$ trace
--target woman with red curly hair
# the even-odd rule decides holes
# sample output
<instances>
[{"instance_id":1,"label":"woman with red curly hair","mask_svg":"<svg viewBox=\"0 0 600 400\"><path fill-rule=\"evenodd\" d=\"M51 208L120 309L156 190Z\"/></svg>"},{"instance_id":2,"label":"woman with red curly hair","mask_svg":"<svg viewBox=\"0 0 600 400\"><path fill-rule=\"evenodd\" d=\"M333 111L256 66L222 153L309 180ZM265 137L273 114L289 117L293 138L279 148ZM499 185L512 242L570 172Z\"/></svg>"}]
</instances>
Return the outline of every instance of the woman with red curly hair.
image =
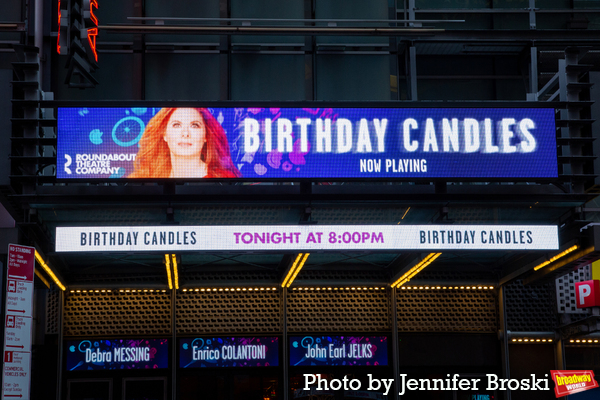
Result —
<instances>
[{"instance_id":1,"label":"woman with red curly hair","mask_svg":"<svg viewBox=\"0 0 600 400\"><path fill-rule=\"evenodd\" d=\"M234 165L230 155L230 151L227 138L221 125L206 108L162 108L149 122L139 143L140 148L136 156L134 172L128 178L236 178L241 177L241 173Z\"/></svg>"}]
</instances>

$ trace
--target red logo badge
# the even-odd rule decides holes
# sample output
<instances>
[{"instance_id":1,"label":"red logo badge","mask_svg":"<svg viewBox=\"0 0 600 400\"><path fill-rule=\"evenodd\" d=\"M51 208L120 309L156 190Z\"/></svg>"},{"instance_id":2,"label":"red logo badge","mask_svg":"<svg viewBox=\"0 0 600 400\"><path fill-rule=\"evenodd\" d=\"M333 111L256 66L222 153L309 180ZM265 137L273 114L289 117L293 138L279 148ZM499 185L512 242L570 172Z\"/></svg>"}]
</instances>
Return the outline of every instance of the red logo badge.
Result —
<instances>
[{"instance_id":1,"label":"red logo badge","mask_svg":"<svg viewBox=\"0 0 600 400\"><path fill-rule=\"evenodd\" d=\"M576 301L577 308L585 308L597 306L600 306L600 280L588 280L590 281L577 282L575 283Z\"/></svg>"},{"instance_id":2,"label":"red logo badge","mask_svg":"<svg viewBox=\"0 0 600 400\"><path fill-rule=\"evenodd\" d=\"M600 387L594 377L594 372L591 370L552 370L551 372L552 378L555 384L555 394L557 398L576 393Z\"/></svg>"}]
</instances>

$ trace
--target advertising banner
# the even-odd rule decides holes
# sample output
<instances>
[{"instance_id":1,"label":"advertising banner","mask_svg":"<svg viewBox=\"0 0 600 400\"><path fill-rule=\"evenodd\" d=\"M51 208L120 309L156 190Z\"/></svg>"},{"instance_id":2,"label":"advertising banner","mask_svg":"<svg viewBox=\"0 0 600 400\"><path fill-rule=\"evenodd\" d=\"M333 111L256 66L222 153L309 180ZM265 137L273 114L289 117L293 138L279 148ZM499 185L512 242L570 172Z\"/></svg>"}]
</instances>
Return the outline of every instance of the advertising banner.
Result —
<instances>
[{"instance_id":1,"label":"advertising banner","mask_svg":"<svg viewBox=\"0 0 600 400\"><path fill-rule=\"evenodd\" d=\"M177 226L82 227L56 227L56 252L88 252L191 251L304 251L329 250L333 251L350 250L462 250L558 250L558 231L556 226L518 225L293 225Z\"/></svg>"},{"instance_id":2,"label":"advertising banner","mask_svg":"<svg viewBox=\"0 0 600 400\"><path fill-rule=\"evenodd\" d=\"M247 107L192 108L58 108L57 178L86 180L103 179L239 179L262 180L319 179L375 179L474 178L497 179L558 178L554 109L546 108L257 108Z\"/></svg>"},{"instance_id":3,"label":"advertising banner","mask_svg":"<svg viewBox=\"0 0 600 400\"><path fill-rule=\"evenodd\" d=\"M317 335L315 336L291 336L289 340L290 342L290 366L388 366L388 356L387 337L383 336L343 336Z\"/></svg>"},{"instance_id":4,"label":"advertising banner","mask_svg":"<svg viewBox=\"0 0 600 400\"><path fill-rule=\"evenodd\" d=\"M279 365L279 341L277 337L207 337L202 338L187 338L179 340L179 364L181 368L231 367L266 367Z\"/></svg>"},{"instance_id":5,"label":"advertising banner","mask_svg":"<svg viewBox=\"0 0 600 400\"><path fill-rule=\"evenodd\" d=\"M169 350L169 344L168 339L113 339L99 340L92 340L67 341L66 346L67 350L66 367L67 371L122 369L157 369L168 368Z\"/></svg>"}]
</instances>

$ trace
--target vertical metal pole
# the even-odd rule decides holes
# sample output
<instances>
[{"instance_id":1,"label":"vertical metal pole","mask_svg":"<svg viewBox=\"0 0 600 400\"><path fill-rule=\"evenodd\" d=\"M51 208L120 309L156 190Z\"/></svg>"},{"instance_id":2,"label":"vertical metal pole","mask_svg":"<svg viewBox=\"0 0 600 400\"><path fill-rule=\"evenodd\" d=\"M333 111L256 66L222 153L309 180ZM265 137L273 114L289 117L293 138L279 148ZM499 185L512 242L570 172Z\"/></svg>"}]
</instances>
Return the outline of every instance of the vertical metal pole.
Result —
<instances>
[{"instance_id":1,"label":"vertical metal pole","mask_svg":"<svg viewBox=\"0 0 600 400\"><path fill-rule=\"evenodd\" d=\"M392 359L393 373L396 385L395 384L396 389L393 398L397 400L400 398L399 393L400 384L399 371L399 336L398 332L397 309L397 297L396 288L391 288L390 293L391 310L392 332Z\"/></svg>"},{"instance_id":2,"label":"vertical metal pole","mask_svg":"<svg viewBox=\"0 0 600 400\"><path fill-rule=\"evenodd\" d=\"M559 338L555 343L555 365L556 369L562 370L566 370L566 366L565 351L564 342L561 337L560 340ZM566 400L569 400L569 396L566 396L562 399Z\"/></svg>"},{"instance_id":3,"label":"vertical metal pole","mask_svg":"<svg viewBox=\"0 0 600 400\"><path fill-rule=\"evenodd\" d=\"M281 303L282 305L283 341L282 345L283 355L283 392L284 390L283 400L288 400L289 396L289 373L288 350L288 345L287 322L287 288L284 287L282 290L282 296L283 298Z\"/></svg>"},{"instance_id":4,"label":"vertical metal pole","mask_svg":"<svg viewBox=\"0 0 600 400\"><path fill-rule=\"evenodd\" d=\"M564 341L562 339L558 339L555 343L555 367L558 369L562 369L562 370L566 369L566 365Z\"/></svg>"},{"instance_id":5,"label":"vertical metal pole","mask_svg":"<svg viewBox=\"0 0 600 400\"><path fill-rule=\"evenodd\" d=\"M231 56L230 35L221 35L219 49L220 53L219 58L219 70L220 74L219 79L219 100L230 100L231 98L230 78L231 68ZM219 18L230 18L229 5L229 0L219 0ZM225 25L227 22L221 22L221 25Z\"/></svg>"},{"instance_id":6,"label":"vertical metal pole","mask_svg":"<svg viewBox=\"0 0 600 400\"><path fill-rule=\"evenodd\" d=\"M538 101L538 76L537 47L533 46L530 49L530 61L529 76L530 86L529 91L531 95L526 99L529 101Z\"/></svg>"},{"instance_id":7,"label":"vertical metal pole","mask_svg":"<svg viewBox=\"0 0 600 400\"><path fill-rule=\"evenodd\" d=\"M176 399L177 387L177 353L176 330L176 290L174 287L171 292L171 315L172 337L172 371L171 384L172 388L171 395L171 399L174 400Z\"/></svg>"},{"instance_id":8,"label":"vertical metal pole","mask_svg":"<svg viewBox=\"0 0 600 400\"><path fill-rule=\"evenodd\" d=\"M410 21L414 21L415 19L415 11L416 7L415 4L415 0L408 0L408 18ZM410 26L417 26L416 24L412 23L410 23Z\"/></svg>"},{"instance_id":9,"label":"vertical metal pole","mask_svg":"<svg viewBox=\"0 0 600 400\"><path fill-rule=\"evenodd\" d=\"M35 23L34 40L34 44L38 49L38 56L40 60L40 64L44 58L43 33L43 24L44 2L43 0L35 0ZM39 85L40 91L42 87L42 72L43 68L40 66L38 73L39 74L38 79Z\"/></svg>"},{"instance_id":10,"label":"vertical metal pole","mask_svg":"<svg viewBox=\"0 0 600 400\"><path fill-rule=\"evenodd\" d=\"M56 400L62 400L62 379L63 357L63 324L64 302L64 291L60 290L59 295L58 325L58 352L57 375L57 385Z\"/></svg>"},{"instance_id":11,"label":"vertical metal pole","mask_svg":"<svg viewBox=\"0 0 600 400\"><path fill-rule=\"evenodd\" d=\"M400 100L400 92L398 78L399 74L398 65L398 53L397 55L398 46L396 37L389 36L389 51L390 73L390 100ZM388 18L391 20L397 20L397 7L396 0L388 0ZM398 26L397 22L396 24L390 24L393 28ZM394 84L395 86L395 93L394 90Z\"/></svg>"},{"instance_id":12,"label":"vertical metal pole","mask_svg":"<svg viewBox=\"0 0 600 400\"><path fill-rule=\"evenodd\" d=\"M506 311L506 298L504 286L500 286L498 291L499 305L499 311L501 343L502 371L505 379L509 379L510 377L509 343L508 338L508 331L506 323L507 312ZM505 400L511 400L511 391L507 390L504 395Z\"/></svg>"},{"instance_id":13,"label":"vertical metal pole","mask_svg":"<svg viewBox=\"0 0 600 400\"><path fill-rule=\"evenodd\" d=\"M409 48L409 67L410 85L411 101L418 101L417 86L417 81L416 58L416 47L411 44Z\"/></svg>"},{"instance_id":14,"label":"vertical metal pole","mask_svg":"<svg viewBox=\"0 0 600 400\"><path fill-rule=\"evenodd\" d=\"M535 0L529 0L529 17L530 29L537 29L536 24L535 4Z\"/></svg>"},{"instance_id":15,"label":"vertical metal pole","mask_svg":"<svg viewBox=\"0 0 600 400\"><path fill-rule=\"evenodd\" d=\"M304 39L305 46L304 47L304 69L305 73L304 82L304 100L315 100L315 96L316 92L314 83L315 79L315 37L311 35L312 36L305 36ZM304 19L314 19L313 4L312 0L304 0ZM305 26L312 26L312 23L306 23Z\"/></svg>"}]
</instances>

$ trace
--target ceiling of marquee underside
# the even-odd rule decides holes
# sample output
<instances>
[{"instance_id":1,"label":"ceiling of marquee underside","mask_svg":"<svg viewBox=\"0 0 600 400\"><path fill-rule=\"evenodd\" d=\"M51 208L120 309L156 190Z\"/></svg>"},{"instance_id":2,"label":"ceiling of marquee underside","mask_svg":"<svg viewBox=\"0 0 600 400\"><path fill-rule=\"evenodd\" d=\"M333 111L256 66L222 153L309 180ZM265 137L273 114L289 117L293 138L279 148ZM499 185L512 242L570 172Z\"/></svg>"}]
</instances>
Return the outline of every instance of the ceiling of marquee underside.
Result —
<instances>
[{"instance_id":1,"label":"ceiling of marquee underside","mask_svg":"<svg viewBox=\"0 0 600 400\"><path fill-rule=\"evenodd\" d=\"M534 203L528 208L518 207L448 206L448 215L440 219L441 207L426 205L398 206L363 205L350 207L310 206L310 222L318 224L420 224L444 223L457 225L472 224L559 224L568 208L544 206ZM46 251L49 262L69 285L98 286L165 286L167 282L162 254L136 253L125 254L99 253L54 253L51 243ZM179 270L181 286L279 283L293 253L211 253L187 252L180 254ZM407 258L416 256L408 253L354 252L323 252L311 254L297 278L299 284L321 283L342 284L349 281L379 284L389 282ZM235 225L298 224L305 215L306 207L279 206L178 206L173 209L173 221L182 225ZM167 208L141 206L136 208L105 208L99 209L70 208L38 209L39 217L53 242L55 226L145 226L166 224ZM541 256L541 252L521 252L465 251L459 252L446 252L422 274L421 278L429 276L433 279L448 279L459 274L465 279L493 280L498 278L502 267L514 262L530 262Z\"/></svg>"}]
</instances>

